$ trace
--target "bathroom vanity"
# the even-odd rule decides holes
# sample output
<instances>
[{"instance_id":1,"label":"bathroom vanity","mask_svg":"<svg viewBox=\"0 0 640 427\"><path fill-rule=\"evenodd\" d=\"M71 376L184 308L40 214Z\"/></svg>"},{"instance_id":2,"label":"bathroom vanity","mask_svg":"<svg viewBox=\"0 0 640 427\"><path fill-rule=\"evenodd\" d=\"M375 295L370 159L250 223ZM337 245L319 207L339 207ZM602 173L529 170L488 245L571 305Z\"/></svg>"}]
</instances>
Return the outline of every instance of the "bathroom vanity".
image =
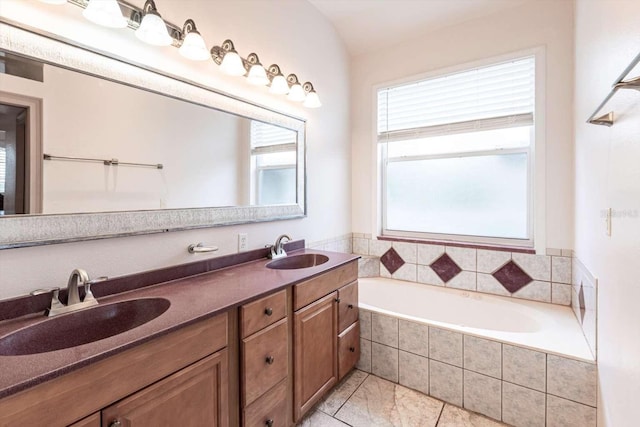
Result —
<instances>
[{"instance_id":1,"label":"bathroom vanity","mask_svg":"<svg viewBox=\"0 0 640 427\"><path fill-rule=\"evenodd\" d=\"M271 261L265 258L104 297L98 291L99 307L131 300L163 298L170 302L169 308L153 320L111 337L55 351L0 355L2 374L0 381L0 426L30 425L106 427L174 425L187 426L291 426L301 419L357 362L359 355L359 332L357 298L357 256L302 249L281 260ZM0 322L0 336L53 321L36 313ZM85 315L84 327L91 328L91 318ZM311 267L303 264L313 258ZM77 313L91 313L92 308ZM319 256L327 260L318 264Z\"/></svg>"}]
</instances>

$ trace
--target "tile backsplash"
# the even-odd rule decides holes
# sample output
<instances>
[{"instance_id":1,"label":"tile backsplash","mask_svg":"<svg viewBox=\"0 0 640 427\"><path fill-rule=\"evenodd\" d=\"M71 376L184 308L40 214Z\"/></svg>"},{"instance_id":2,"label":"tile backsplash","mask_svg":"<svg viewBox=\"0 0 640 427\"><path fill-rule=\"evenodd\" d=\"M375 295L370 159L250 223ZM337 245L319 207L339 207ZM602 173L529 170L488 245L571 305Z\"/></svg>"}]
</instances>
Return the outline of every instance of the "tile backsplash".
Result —
<instances>
[{"instance_id":1,"label":"tile backsplash","mask_svg":"<svg viewBox=\"0 0 640 427\"><path fill-rule=\"evenodd\" d=\"M351 246L354 253L364 256L360 261L360 277L385 277L437 286L447 287L556 304L570 306L572 301L572 271L571 250L549 249L546 255L542 255L433 244L378 240L364 234L354 233Z\"/></svg>"},{"instance_id":2,"label":"tile backsplash","mask_svg":"<svg viewBox=\"0 0 640 427\"><path fill-rule=\"evenodd\" d=\"M597 291L598 281L580 260L577 256L572 259L572 308L582 328L593 355L595 356L597 351L596 328L597 304Z\"/></svg>"}]
</instances>

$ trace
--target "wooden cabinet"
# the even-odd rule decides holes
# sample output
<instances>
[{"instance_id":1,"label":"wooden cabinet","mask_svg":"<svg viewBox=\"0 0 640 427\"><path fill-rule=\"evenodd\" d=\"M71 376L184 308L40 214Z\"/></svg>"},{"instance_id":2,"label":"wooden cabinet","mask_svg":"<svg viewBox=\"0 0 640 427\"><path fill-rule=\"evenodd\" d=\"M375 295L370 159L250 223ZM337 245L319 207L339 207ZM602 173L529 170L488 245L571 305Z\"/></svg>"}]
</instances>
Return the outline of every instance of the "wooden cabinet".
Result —
<instances>
[{"instance_id":1,"label":"wooden cabinet","mask_svg":"<svg viewBox=\"0 0 640 427\"><path fill-rule=\"evenodd\" d=\"M281 291L241 307L239 311L241 343L240 361L242 422L243 426L256 426L287 427L290 423L291 417L287 410L290 406L289 374L291 362L291 347L289 343L290 327L287 304L287 291Z\"/></svg>"},{"instance_id":2,"label":"wooden cabinet","mask_svg":"<svg viewBox=\"0 0 640 427\"><path fill-rule=\"evenodd\" d=\"M221 350L227 346L227 313L201 321L137 346L0 400L0 426L40 426L46 419L46 425L51 427L72 425L77 422L77 427L92 426L92 420L86 416L100 411L113 403L153 388L174 374L188 370L194 364L215 353L220 382L217 390L209 389L209 395L217 392L218 404L211 401L198 401L198 405L202 404L217 412L220 423L215 425L226 426L227 406L220 406L219 402L227 399L227 353ZM158 426L151 423L138 425ZM102 426L108 427L110 423L106 422ZM176 425L186 425L181 422Z\"/></svg>"},{"instance_id":3,"label":"wooden cabinet","mask_svg":"<svg viewBox=\"0 0 640 427\"><path fill-rule=\"evenodd\" d=\"M359 322L356 321L339 335L338 340L338 372L339 376L338 379L341 380L355 365L359 359L360 355L360 329Z\"/></svg>"},{"instance_id":4,"label":"wooden cabinet","mask_svg":"<svg viewBox=\"0 0 640 427\"><path fill-rule=\"evenodd\" d=\"M153 427L172 426L191 427L209 426L214 427L228 427L227 409L227 351L223 350L200 361L132 395L102 411L102 426Z\"/></svg>"},{"instance_id":5,"label":"wooden cabinet","mask_svg":"<svg viewBox=\"0 0 640 427\"><path fill-rule=\"evenodd\" d=\"M299 421L309 409L319 401L328 390L332 387L354 367L360 355L358 312L357 262L350 262L335 269L293 286L294 331L294 420Z\"/></svg>"},{"instance_id":6,"label":"wooden cabinet","mask_svg":"<svg viewBox=\"0 0 640 427\"><path fill-rule=\"evenodd\" d=\"M337 292L332 293L302 309L294 312L294 377L295 381L294 390L294 416L297 421L322 397L324 393L336 384L338 379L337 364Z\"/></svg>"},{"instance_id":7,"label":"wooden cabinet","mask_svg":"<svg viewBox=\"0 0 640 427\"><path fill-rule=\"evenodd\" d=\"M339 322L339 332L341 333L355 322L358 320L358 285L356 280L338 290Z\"/></svg>"}]
</instances>

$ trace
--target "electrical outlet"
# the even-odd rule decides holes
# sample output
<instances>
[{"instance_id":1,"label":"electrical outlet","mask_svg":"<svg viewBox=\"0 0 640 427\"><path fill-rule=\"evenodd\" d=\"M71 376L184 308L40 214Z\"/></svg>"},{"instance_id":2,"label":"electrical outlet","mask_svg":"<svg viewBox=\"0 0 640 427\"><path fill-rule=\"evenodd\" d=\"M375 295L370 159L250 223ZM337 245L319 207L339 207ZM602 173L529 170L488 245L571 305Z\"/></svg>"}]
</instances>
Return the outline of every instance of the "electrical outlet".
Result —
<instances>
[{"instance_id":1,"label":"electrical outlet","mask_svg":"<svg viewBox=\"0 0 640 427\"><path fill-rule=\"evenodd\" d=\"M608 208L606 211L606 235L610 237L612 234L612 208Z\"/></svg>"},{"instance_id":2,"label":"electrical outlet","mask_svg":"<svg viewBox=\"0 0 640 427\"><path fill-rule=\"evenodd\" d=\"M239 233L238 236L238 250L239 252L246 251L248 248L248 237L246 233Z\"/></svg>"}]
</instances>

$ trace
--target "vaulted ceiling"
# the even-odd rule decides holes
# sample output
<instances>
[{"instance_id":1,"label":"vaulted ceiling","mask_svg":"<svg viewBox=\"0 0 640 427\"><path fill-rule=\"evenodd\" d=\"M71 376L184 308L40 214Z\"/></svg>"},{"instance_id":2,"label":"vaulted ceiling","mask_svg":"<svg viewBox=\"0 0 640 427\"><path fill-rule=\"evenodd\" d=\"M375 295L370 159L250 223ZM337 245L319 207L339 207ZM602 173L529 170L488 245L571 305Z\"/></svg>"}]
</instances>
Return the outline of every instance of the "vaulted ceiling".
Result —
<instances>
[{"instance_id":1,"label":"vaulted ceiling","mask_svg":"<svg viewBox=\"0 0 640 427\"><path fill-rule=\"evenodd\" d=\"M307 0L312 4L331 21L344 41L351 55L357 55L400 43L436 29L461 23L495 13L504 9L520 6L530 0Z\"/></svg>"}]
</instances>

